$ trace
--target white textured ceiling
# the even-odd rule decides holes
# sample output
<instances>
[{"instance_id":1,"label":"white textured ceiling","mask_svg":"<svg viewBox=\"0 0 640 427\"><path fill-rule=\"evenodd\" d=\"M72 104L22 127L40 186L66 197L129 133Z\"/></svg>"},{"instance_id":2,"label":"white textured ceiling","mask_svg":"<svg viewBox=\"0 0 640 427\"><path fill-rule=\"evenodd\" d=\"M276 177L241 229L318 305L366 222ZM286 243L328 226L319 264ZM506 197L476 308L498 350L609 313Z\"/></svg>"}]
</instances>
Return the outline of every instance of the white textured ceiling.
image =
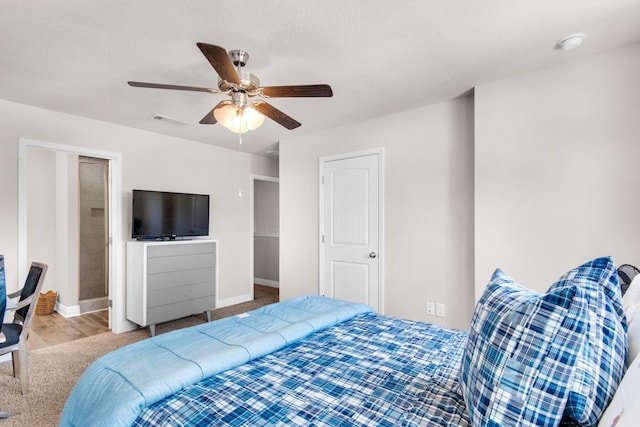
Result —
<instances>
[{"instance_id":1,"label":"white textured ceiling","mask_svg":"<svg viewBox=\"0 0 640 427\"><path fill-rule=\"evenodd\" d=\"M239 137L219 125L201 125L197 122L226 96L195 92L134 88L125 84L129 80L216 88L217 75L195 44L201 42L248 51L251 57L245 69L257 75L264 86L325 83L332 85L333 98L272 99L268 102L302 123L300 128L290 131L267 119L262 127L243 136L243 150L264 154L280 140L446 100L468 93L476 85L617 47L640 42L640 0L262 0L228 1L214 0L0 0L0 98L20 103L236 149ZM553 48L557 40L573 32L587 33L582 48L565 52ZM185 126L177 126L150 119L155 113L190 123Z\"/></svg>"}]
</instances>

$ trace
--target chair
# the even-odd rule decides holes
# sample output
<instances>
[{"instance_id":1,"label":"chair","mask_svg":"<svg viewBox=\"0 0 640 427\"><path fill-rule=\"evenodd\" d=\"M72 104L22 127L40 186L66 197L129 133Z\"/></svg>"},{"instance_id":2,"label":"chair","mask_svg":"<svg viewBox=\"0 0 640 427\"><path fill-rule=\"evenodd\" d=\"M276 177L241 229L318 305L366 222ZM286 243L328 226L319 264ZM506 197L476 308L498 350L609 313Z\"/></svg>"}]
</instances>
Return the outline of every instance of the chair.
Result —
<instances>
[{"instance_id":1,"label":"chair","mask_svg":"<svg viewBox=\"0 0 640 427\"><path fill-rule=\"evenodd\" d=\"M628 264L622 264L617 270L618 275L620 280L621 290L622 295L625 294L634 277L640 273L640 269L632 265Z\"/></svg>"},{"instance_id":2,"label":"chair","mask_svg":"<svg viewBox=\"0 0 640 427\"><path fill-rule=\"evenodd\" d=\"M12 357L14 377L20 377L22 385L22 395L27 394L29 381L28 372L27 341L29 328L42 287L48 266L42 263L33 262L32 263L23 288L13 293L7 295L8 298L20 297L15 307L10 310L15 310L13 323L4 323L0 331L5 335L6 340L0 344L0 355L12 352Z\"/></svg>"},{"instance_id":3,"label":"chair","mask_svg":"<svg viewBox=\"0 0 640 427\"><path fill-rule=\"evenodd\" d=\"M6 337L2 333L2 324L4 320L4 317L6 305L6 285L4 269L4 256L0 254L0 343L6 341Z\"/></svg>"}]
</instances>

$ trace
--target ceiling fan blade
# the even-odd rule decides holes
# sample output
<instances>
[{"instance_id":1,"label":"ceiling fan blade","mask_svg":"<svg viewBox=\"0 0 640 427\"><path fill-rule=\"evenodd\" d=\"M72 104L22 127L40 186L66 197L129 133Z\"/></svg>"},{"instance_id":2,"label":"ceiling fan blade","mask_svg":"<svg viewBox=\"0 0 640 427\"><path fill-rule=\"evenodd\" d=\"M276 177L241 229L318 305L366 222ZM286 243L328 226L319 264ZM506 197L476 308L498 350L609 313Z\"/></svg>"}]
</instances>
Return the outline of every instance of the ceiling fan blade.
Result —
<instances>
[{"instance_id":1,"label":"ceiling fan blade","mask_svg":"<svg viewBox=\"0 0 640 427\"><path fill-rule=\"evenodd\" d=\"M240 80L238 74L225 49L221 47L200 42L196 44L219 75L221 79L231 83L240 84Z\"/></svg>"},{"instance_id":2,"label":"ceiling fan blade","mask_svg":"<svg viewBox=\"0 0 640 427\"><path fill-rule=\"evenodd\" d=\"M205 116L201 119L199 123L202 124L215 124L218 122L217 121L214 115L214 111L224 103L229 101L221 101Z\"/></svg>"},{"instance_id":3,"label":"ceiling fan blade","mask_svg":"<svg viewBox=\"0 0 640 427\"><path fill-rule=\"evenodd\" d=\"M331 87L326 84L317 84L315 85L302 85L280 86L269 86L260 88L259 92L266 97L332 97L333 93Z\"/></svg>"},{"instance_id":4,"label":"ceiling fan blade","mask_svg":"<svg viewBox=\"0 0 640 427\"><path fill-rule=\"evenodd\" d=\"M253 106L256 110L288 129L291 130L301 126L301 123L292 118L276 108L269 104L263 101L254 101Z\"/></svg>"},{"instance_id":5,"label":"ceiling fan blade","mask_svg":"<svg viewBox=\"0 0 640 427\"><path fill-rule=\"evenodd\" d=\"M132 81L128 81L128 84L133 87L155 88L158 89L168 89L177 90L194 91L212 93L223 93L217 89L212 88L208 88L187 86L175 85L165 84L161 84L142 82Z\"/></svg>"}]
</instances>

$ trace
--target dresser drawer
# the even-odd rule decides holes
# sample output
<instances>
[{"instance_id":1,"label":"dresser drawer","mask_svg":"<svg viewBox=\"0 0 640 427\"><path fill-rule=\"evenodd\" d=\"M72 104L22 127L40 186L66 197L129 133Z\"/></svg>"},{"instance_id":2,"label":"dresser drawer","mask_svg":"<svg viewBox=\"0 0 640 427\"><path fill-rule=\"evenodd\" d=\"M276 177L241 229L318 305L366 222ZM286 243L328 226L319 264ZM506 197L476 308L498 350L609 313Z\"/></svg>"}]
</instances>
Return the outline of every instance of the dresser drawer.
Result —
<instances>
[{"instance_id":1,"label":"dresser drawer","mask_svg":"<svg viewBox=\"0 0 640 427\"><path fill-rule=\"evenodd\" d=\"M159 323L195 314L202 313L211 309L214 304L214 296L193 300L189 300L162 306L153 307L149 307L147 315L147 323L152 324Z\"/></svg>"},{"instance_id":2,"label":"dresser drawer","mask_svg":"<svg viewBox=\"0 0 640 427\"><path fill-rule=\"evenodd\" d=\"M147 303L149 308L185 301L201 298L214 295L214 284L213 280L208 282L204 282L188 285L184 285L148 292Z\"/></svg>"},{"instance_id":3,"label":"dresser drawer","mask_svg":"<svg viewBox=\"0 0 640 427\"><path fill-rule=\"evenodd\" d=\"M215 269L214 265L209 267L185 270L173 271L164 273L148 274L147 277L147 286L148 292L150 292L178 286L189 285L205 282L215 283Z\"/></svg>"},{"instance_id":4,"label":"dresser drawer","mask_svg":"<svg viewBox=\"0 0 640 427\"><path fill-rule=\"evenodd\" d=\"M147 274L150 275L162 273L174 272L211 267L215 266L215 253L206 253L204 254L180 255L181 256L148 258L147 263Z\"/></svg>"},{"instance_id":5,"label":"dresser drawer","mask_svg":"<svg viewBox=\"0 0 640 427\"><path fill-rule=\"evenodd\" d=\"M147 249L147 258L164 257L171 257L183 255L204 254L206 253L215 254L215 244L207 242L208 243L174 244L150 245Z\"/></svg>"}]
</instances>

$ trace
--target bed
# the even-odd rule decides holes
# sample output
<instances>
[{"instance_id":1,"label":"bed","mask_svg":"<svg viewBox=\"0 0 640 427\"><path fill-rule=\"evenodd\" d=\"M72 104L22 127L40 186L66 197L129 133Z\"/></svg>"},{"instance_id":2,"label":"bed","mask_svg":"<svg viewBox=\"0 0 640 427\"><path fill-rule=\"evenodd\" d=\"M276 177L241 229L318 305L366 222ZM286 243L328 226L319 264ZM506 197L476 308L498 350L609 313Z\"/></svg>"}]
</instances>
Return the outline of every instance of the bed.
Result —
<instances>
[{"instance_id":1,"label":"bed","mask_svg":"<svg viewBox=\"0 0 640 427\"><path fill-rule=\"evenodd\" d=\"M636 425L630 421L638 418L637 385L640 380L640 358L636 358L632 337L636 334L626 316L640 310L640 286L630 286L624 302L612 260L606 257L590 261L566 273L543 294L527 289L497 269L476 307L468 332L377 314L369 306L317 296L303 296L239 315L150 338L107 354L89 366L68 397L60 422L60 426L331 425L421 426L428 425L460 426L533 425Z\"/></svg>"}]
</instances>

